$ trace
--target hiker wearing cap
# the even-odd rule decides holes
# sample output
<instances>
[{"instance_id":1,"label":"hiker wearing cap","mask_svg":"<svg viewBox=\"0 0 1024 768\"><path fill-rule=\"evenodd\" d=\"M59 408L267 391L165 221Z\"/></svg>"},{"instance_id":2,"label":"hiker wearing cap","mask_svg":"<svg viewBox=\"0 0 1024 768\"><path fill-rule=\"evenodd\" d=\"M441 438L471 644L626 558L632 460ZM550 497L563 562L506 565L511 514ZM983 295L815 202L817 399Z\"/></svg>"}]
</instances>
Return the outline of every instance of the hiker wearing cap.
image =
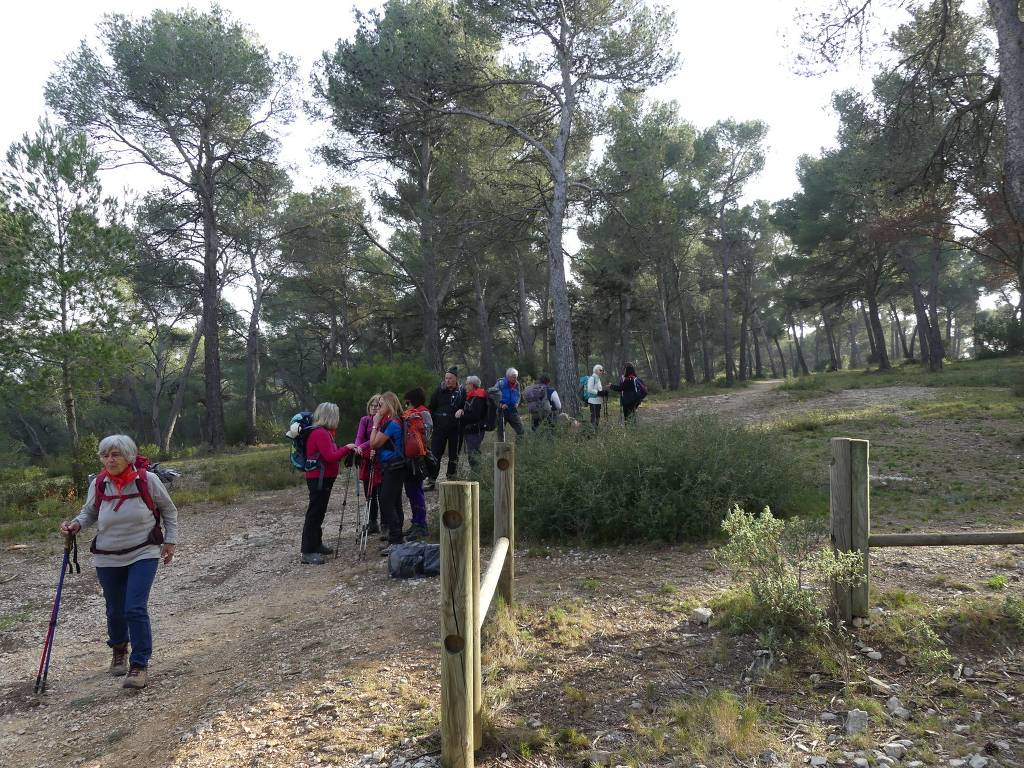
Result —
<instances>
[{"instance_id":1,"label":"hiker wearing cap","mask_svg":"<svg viewBox=\"0 0 1024 768\"><path fill-rule=\"evenodd\" d=\"M313 414L313 428L306 441L306 456L317 461L319 467L305 473L309 496L301 540L301 563L306 564L324 564L323 555L333 554L333 549L324 545L322 541L322 526L333 487L339 473L341 461L356 450L356 444L350 443L341 447L336 445L335 438L340 416L337 404L325 402L318 405Z\"/></svg>"},{"instance_id":2,"label":"hiker wearing cap","mask_svg":"<svg viewBox=\"0 0 1024 768\"><path fill-rule=\"evenodd\" d=\"M518 407L521 397L521 388L518 381L519 371L511 367L506 370L506 375L495 384L494 388L500 392L499 411L500 427L503 433L504 424L510 424L518 436L524 435L524 429L518 411Z\"/></svg>"},{"instance_id":3,"label":"hiker wearing cap","mask_svg":"<svg viewBox=\"0 0 1024 768\"><path fill-rule=\"evenodd\" d=\"M437 466L432 475L426 482L425 489L432 490L435 486L441 463L442 456L447 452L447 466L446 477L450 480L455 479L457 473L460 438L460 428L458 412L462 410L465 402L465 394L459 386L457 367L451 367L446 373L443 381L433 393L430 399L429 408L433 422L433 431L431 441L431 451L437 462Z\"/></svg>"},{"instance_id":4,"label":"hiker wearing cap","mask_svg":"<svg viewBox=\"0 0 1024 768\"><path fill-rule=\"evenodd\" d=\"M369 441L374 417L380 406L380 393L376 393L369 398L366 408L366 414L359 421L355 441L356 448L361 458L359 466L359 479L362 484L369 509L367 534L377 534L381 530L378 523L379 501L379 490L383 478L380 464L376 457L375 451L370 448Z\"/></svg>"},{"instance_id":5,"label":"hiker wearing cap","mask_svg":"<svg viewBox=\"0 0 1024 768\"><path fill-rule=\"evenodd\" d=\"M86 501L77 517L60 525L61 535L70 536L96 522L97 534L90 548L105 602L107 623L107 645L113 650L109 672L116 676L124 675L123 688L145 688L147 681L147 671L152 651L152 636L148 605L148 599L160 559L168 565L175 555L177 536L177 510L159 477L146 469L147 463L139 457L135 442L126 435L110 435L100 440L98 453L104 468L90 484Z\"/></svg>"},{"instance_id":6,"label":"hiker wearing cap","mask_svg":"<svg viewBox=\"0 0 1024 768\"><path fill-rule=\"evenodd\" d=\"M466 452L470 467L473 471L478 467L482 441L485 436L487 408L487 392L482 388L480 378L474 375L470 375L465 378L465 405L459 417L462 427L462 432L466 448Z\"/></svg>"},{"instance_id":7,"label":"hiker wearing cap","mask_svg":"<svg viewBox=\"0 0 1024 768\"><path fill-rule=\"evenodd\" d=\"M604 374L605 370L601 364L596 364L593 368L592 374L587 381L586 391L590 414L591 425L596 429L600 421L602 407L604 400L608 395L608 391L603 386L601 378Z\"/></svg>"}]
</instances>

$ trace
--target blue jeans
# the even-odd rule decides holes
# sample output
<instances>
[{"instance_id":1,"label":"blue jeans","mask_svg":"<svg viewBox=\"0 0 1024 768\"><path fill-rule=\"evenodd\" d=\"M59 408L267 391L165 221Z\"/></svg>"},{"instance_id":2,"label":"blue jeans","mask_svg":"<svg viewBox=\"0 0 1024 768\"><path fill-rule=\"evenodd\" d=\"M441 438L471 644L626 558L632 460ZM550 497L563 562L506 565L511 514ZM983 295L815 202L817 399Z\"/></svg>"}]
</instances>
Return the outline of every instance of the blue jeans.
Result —
<instances>
[{"instance_id":1,"label":"blue jeans","mask_svg":"<svg viewBox=\"0 0 1024 768\"><path fill-rule=\"evenodd\" d=\"M147 604L151 587L154 581L159 559L149 558L136 561L128 566L116 567L96 567L97 577L105 597L108 635L108 645L112 647L131 641L130 664L147 668L152 651L152 636Z\"/></svg>"}]
</instances>

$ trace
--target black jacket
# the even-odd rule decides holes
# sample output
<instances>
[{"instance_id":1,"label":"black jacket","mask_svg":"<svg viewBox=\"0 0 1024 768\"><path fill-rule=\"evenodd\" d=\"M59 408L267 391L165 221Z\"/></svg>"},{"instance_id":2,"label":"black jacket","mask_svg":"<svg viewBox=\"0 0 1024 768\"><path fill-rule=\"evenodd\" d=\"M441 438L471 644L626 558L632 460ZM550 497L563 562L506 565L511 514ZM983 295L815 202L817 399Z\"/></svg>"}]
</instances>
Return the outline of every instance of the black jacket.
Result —
<instances>
[{"instance_id":1,"label":"black jacket","mask_svg":"<svg viewBox=\"0 0 1024 768\"><path fill-rule=\"evenodd\" d=\"M463 409L465 402L465 393L461 386L453 390L448 390L443 383L432 394L428 406L430 410L434 425L434 429L446 430L451 427L457 426L458 422L455 417L456 411Z\"/></svg>"},{"instance_id":2,"label":"black jacket","mask_svg":"<svg viewBox=\"0 0 1024 768\"><path fill-rule=\"evenodd\" d=\"M487 398L478 396L468 399L465 403L463 416L460 420L462 424L464 433L475 434L484 430L487 407Z\"/></svg>"}]
</instances>

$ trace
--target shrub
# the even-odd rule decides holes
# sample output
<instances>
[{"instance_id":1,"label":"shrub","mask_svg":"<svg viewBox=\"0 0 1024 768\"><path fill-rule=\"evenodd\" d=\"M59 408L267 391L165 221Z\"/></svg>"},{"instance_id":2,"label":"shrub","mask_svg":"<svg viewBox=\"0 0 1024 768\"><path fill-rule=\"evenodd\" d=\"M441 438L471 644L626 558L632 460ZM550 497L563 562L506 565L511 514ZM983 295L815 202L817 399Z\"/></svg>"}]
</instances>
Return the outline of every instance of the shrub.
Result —
<instances>
[{"instance_id":1,"label":"shrub","mask_svg":"<svg viewBox=\"0 0 1024 768\"><path fill-rule=\"evenodd\" d=\"M1003 354L1024 354L1024 322L1017 318L1014 308L1007 305L979 313L974 326L976 352L979 357Z\"/></svg>"},{"instance_id":2,"label":"shrub","mask_svg":"<svg viewBox=\"0 0 1024 768\"><path fill-rule=\"evenodd\" d=\"M761 630L775 636L800 637L825 631L829 625L829 617L835 615L832 585L834 581L849 585L863 582L863 566L859 553L841 553L824 544L822 535L804 521L796 519L787 522L776 518L767 507L758 517L747 512L735 506L721 524L730 539L716 555L730 567L734 580L744 585L743 591L748 591L750 598L747 612L732 612L732 629L739 631Z\"/></svg>"},{"instance_id":3,"label":"shrub","mask_svg":"<svg viewBox=\"0 0 1024 768\"><path fill-rule=\"evenodd\" d=\"M697 417L655 427L640 425L633 430L609 429L595 435L591 432L528 435L518 446L516 462L516 524L520 537L561 542L622 543L659 540L671 542L717 537L722 519L732 504L777 508L788 515L808 511L816 501L805 471L763 431L746 429L708 417ZM485 532L491 518L493 492L491 464L484 459L480 494Z\"/></svg>"},{"instance_id":4,"label":"shrub","mask_svg":"<svg viewBox=\"0 0 1024 768\"><path fill-rule=\"evenodd\" d=\"M329 371L326 381L319 387L318 396L323 401L337 403L340 411L339 435L354 435L360 417L366 414L366 402L375 392L394 391L401 398L406 391L418 386L423 387L429 398L431 389L439 383L438 375L415 363L404 362L389 364L361 365L351 368L334 368ZM316 402L304 405L309 411L316 407Z\"/></svg>"}]
</instances>

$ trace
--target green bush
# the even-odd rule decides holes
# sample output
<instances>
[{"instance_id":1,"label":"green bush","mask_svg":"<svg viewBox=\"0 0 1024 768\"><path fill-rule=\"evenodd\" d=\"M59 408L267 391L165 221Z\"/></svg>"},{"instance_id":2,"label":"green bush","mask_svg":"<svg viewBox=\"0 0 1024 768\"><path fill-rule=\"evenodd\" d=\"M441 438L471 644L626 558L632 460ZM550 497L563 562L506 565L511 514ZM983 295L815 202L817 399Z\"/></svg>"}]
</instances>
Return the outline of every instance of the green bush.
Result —
<instances>
[{"instance_id":1,"label":"green bush","mask_svg":"<svg viewBox=\"0 0 1024 768\"><path fill-rule=\"evenodd\" d=\"M722 527L729 537L728 542L716 555L730 567L734 580L742 585L740 599L734 602L745 610L728 612L728 624L733 631L762 631L775 638L813 635L827 630L830 616L835 615L831 585L835 581L851 585L862 582L864 577L860 553L839 553L824 543L822 534L800 519L784 521L773 516L768 508L755 517L736 506L723 521Z\"/></svg>"},{"instance_id":2,"label":"green bush","mask_svg":"<svg viewBox=\"0 0 1024 768\"><path fill-rule=\"evenodd\" d=\"M809 512L818 500L804 471L766 432L743 428L709 417L697 417L655 427L641 425L634 429L609 429L595 435L591 432L528 435L516 450L516 524L520 537L561 542L630 543L647 540L679 541L710 538L719 535L721 521L733 503L761 508L769 505L787 515ZM482 522L490 521L493 494L491 464L485 458L481 475Z\"/></svg>"},{"instance_id":3,"label":"green bush","mask_svg":"<svg viewBox=\"0 0 1024 768\"><path fill-rule=\"evenodd\" d=\"M1007 305L995 309L980 312L974 324L974 332L976 352L979 357L1007 354L1024 354L1024 322L1017 318L1014 308Z\"/></svg>"},{"instance_id":4,"label":"green bush","mask_svg":"<svg viewBox=\"0 0 1024 768\"><path fill-rule=\"evenodd\" d=\"M418 364L407 362L388 364L361 365L351 368L336 367L330 370L325 382L318 389L318 397L323 401L336 403L340 408L339 441L347 442L355 433L360 417L366 414L366 402L375 392L394 391L400 400L405 392L417 386L423 387L429 399L432 388L438 385L441 377ZM314 410L316 402L303 406L309 410Z\"/></svg>"}]
</instances>

